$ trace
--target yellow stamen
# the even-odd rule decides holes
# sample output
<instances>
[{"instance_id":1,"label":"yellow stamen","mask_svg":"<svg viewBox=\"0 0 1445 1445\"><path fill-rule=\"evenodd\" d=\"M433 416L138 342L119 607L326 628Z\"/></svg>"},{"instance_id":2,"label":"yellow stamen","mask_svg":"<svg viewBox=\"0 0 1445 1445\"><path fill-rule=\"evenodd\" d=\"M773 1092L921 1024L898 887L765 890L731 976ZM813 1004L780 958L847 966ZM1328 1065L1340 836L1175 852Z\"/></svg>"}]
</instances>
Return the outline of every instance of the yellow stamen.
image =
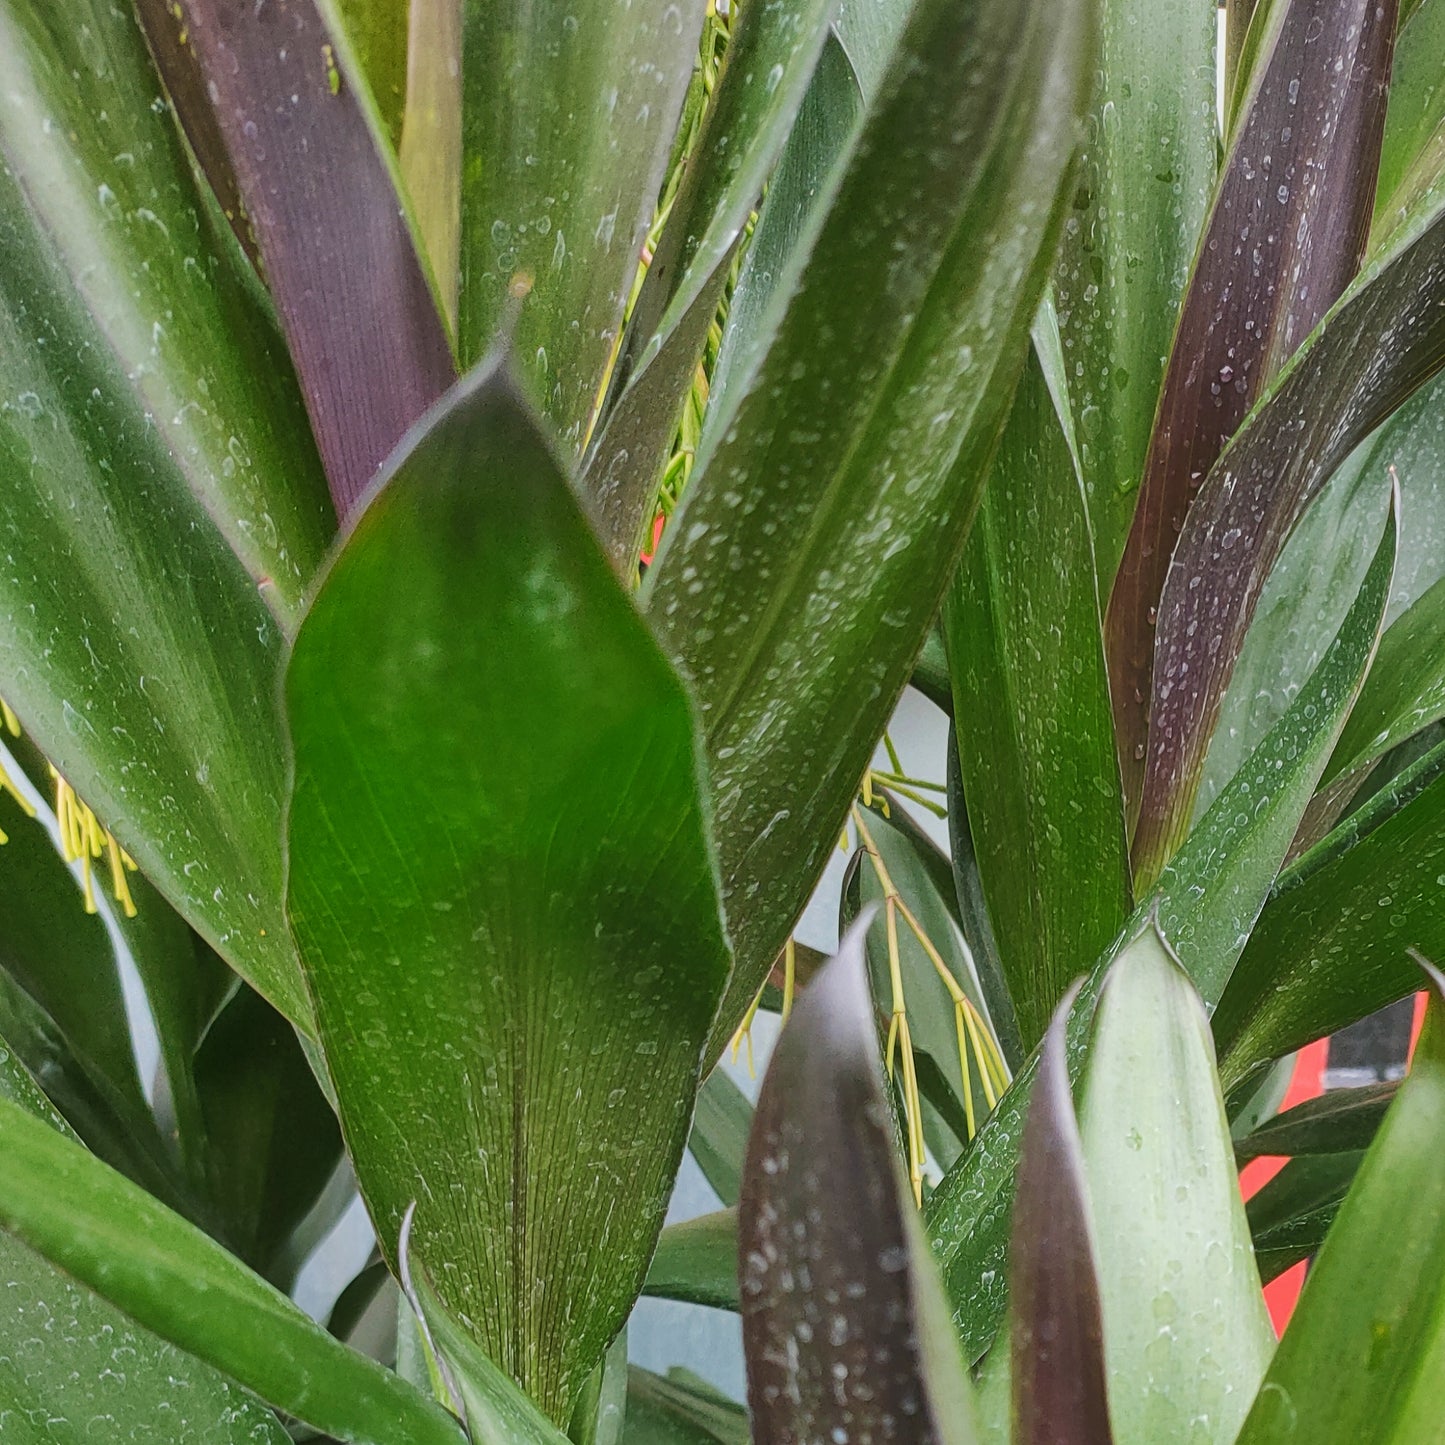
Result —
<instances>
[{"instance_id":1,"label":"yellow stamen","mask_svg":"<svg viewBox=\"0 0 1445 1445\"><path fill-rule=\"evenodd\" d=\"M748 1074L750 1078L756 1078L752 1034L752 1026L761 1002L763 990L760 988L733 1037L731 1044L732 1063L736 1064L741 1048L746 1044Z\"/></svg>"},{"instance_id":2,"label":"yellow stamen","mask_svg":"<svg viewBox=\"0 0 1445 1445\"><path fill-rule=\"evenodd\" d=\"M794 999L796 980L796 947L794 939L790 936L784 948L784 980L781 1013L781 1018L784 1023L788 1020Z\"/></svg>"},{"instance_id":3,"label":"yellow stamen","mask_svg":"<svg viewBox=\"0 0 1445 1445\"><path fill-rule=\"evenodd\" d=\"M55 810L63 857L67 863L80 862L85 913L97 913L94 889L93 868L95 861L105 857L108 862L113 895L126 917L135 917L137 911L125 874L138 868L136 863L108 830L103 828L89 806L79 799L72 787L52 765L50 771L56 790Z\"/></svg>"},{"instance_id":4,"label":"yellow stamen","mask_svg":"<svg viewBox=\"0 0 1445 1445\"><path fill-rule=\"evenodd\" d=\"M11 735L17 738L21 736L21 728L17 716L3 698L0 698L0 717L3 721L5 727Z\"/></svg>"}]
</instances>

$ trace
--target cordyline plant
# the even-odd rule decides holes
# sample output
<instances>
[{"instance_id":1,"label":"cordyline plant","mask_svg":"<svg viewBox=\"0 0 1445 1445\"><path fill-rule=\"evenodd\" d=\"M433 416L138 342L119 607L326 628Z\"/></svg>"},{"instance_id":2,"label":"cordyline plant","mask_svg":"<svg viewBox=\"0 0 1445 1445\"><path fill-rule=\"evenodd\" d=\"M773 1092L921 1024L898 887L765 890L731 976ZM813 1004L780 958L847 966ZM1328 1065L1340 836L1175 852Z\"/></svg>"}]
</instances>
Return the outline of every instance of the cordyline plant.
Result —
<instances>
[{"instance_id":1,"label":"cordyline plant","mask_svg":"<svg viewBox=\"0 0 1445 1445\"><path fill-rule=\"evenodd\" d=\"M0 1439L375 1442L380 1445L876 1442L1419 1442L1438 1439L1445 1344L1445 1004L1436 1002L1408 1082L1275 1113L1290 1052L1422 986L1445 949L1445 385L1445 14L1445 0L1128 0L443 0L439 0L0 0L0 678L6 735L0 889ZM740 1312L750 1411L690 1377L628 1369L624 1325L641 1291ZM378 1248L321 1324L292 1302L299 1271L359 1188ZM910 678L954 717L946 783L908 777L883 729ZM845 945L828 967L790 935L841 833ZM787 1018L755 1113L717 1062L763 1007ZM661 1229L687 1146L728 1208ZM1293 1325L1276 1347L1260 1281L1318 1254ZM1265 1154L1292 1161L1245 1212L1236 1162ZM947 805L949 859L906 810Z\"/></svg>"}]
</instances>

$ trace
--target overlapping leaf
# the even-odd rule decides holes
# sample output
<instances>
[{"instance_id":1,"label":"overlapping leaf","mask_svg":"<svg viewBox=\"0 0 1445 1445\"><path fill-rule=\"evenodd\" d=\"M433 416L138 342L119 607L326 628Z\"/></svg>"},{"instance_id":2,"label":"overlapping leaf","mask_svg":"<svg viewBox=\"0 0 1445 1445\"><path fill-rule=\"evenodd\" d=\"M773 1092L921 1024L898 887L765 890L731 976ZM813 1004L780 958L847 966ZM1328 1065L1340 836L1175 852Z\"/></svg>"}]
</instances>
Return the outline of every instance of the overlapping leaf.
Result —
<instances>
[{"instance_id":1,"label":"overlapping leaf","mask_svg":"<svg viewBox=\"0 0 1445 1445\"><path fill-rule=\"evenodd\" d=\"M887 714L903 685L962 544L1019 365L1057 224L1056 193L1073 149L1093 52L1094 0L1051 6L927 0L916 6L791 294L783 296L773 345L750 379L738 379L649 576L645 597L654 625L697 696L707 741L724 896L738 961L710 1046L714 1057L763 980L808 894Z\"/></svg>"},{"instance_id":2,"label":"overlapping leaf","mask_svg":"<svg viewBox=\"0 0 1445 1445\"><path fill-rule=\"evenodd\" d=\"M460 384L401 455L328 571L297 638L286 681L296 771L289 820L289 909L312 989L351 1156L389 1257L406 1207L417 1201L413 1247L441 1298L488 1355L561 1424L639 1291L685 1141L704 1040L728 971L689 707L683 689L606 563L558 460L511 382L490 365Z\"/></svg>"}]
</instances>

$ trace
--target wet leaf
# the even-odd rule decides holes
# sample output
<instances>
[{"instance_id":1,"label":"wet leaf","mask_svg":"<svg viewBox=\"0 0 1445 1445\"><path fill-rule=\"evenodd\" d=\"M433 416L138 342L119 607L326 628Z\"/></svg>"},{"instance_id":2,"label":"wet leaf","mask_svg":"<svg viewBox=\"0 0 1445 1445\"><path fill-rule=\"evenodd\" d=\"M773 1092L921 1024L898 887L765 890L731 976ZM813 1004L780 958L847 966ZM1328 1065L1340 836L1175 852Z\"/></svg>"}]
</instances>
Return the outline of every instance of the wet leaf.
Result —
<instances>
[{"instance_id":1,"label":"wet leaf","mask_svg":"<svg viewBox=\"0 0 1445 1445\"><path fill-rule=\"evenodd\" d=\"M760 1093L738 1214L742 1319L754 1440L763 1445L786 1441L852 1438L965 1445L978 1439L969 1385L895 1149L862 954L867 918L848 932L837 957L805 992L781 1034Z\"/></svg>"},{"instance_id":2,"label":"wet leaf","mask_svg":"<svg viewBox=\"0 0 1445 1445\"><path fill-rule=\"evenodd\" d=\"M1121 927L1132 903L1127 841L1114 744L1089 522L1081 483L1041 367L1031 352L985 488L984 496L943 614L958 719L957 740L977 866L1004 978L1027 1049L1039 1040L1070 981L1090 968Z\"/></svg>"},{"instance_id":3,"label":"wet leaf","mask_svg":"<svg viewBox=\"0 0 1445 1445\"><path fill-rule=\"evenodd\" d=\"M1445 1123L1445 1033L1440 976L1430 969L1430 1016L1410 1073L1370 1149L1326 1239L1241 1435L1241 1445L1298 1441L1368 1445L1427 1440L1439 1427L1438 1381L1445 1341L1445 1158L1439 1146Z\"/></svg>"},{"instance_id":4,"label":"wet leaf","mask_svg":"<svg viewBox=\"0 0 1445 1445\"><path fill-rule=\"evenodd\" d=\"M604 559L560 462L512 382L492 364L467 377L417 432L333 561L298 635L286 681L296 771L289 818L289 910L311 986L351 1157L389 1259L407 1206L417 1200L413 1247L446 1306L555 1422L562 1423L640 1290L687 1135L702 1048L729 966L702 803L693 721L683 689Z\"/></svg>"},{"instance_id":5,"label":"wet leaf","mask_svg":"<svg viewBox=\"0 0 1445 1445\"><path fill-rule=\"evenodd\" d=\"M1040 1048L1037 1079L1032 1090L1020 1147L1010 1271L1011 1330L1009 1367L1014 1445L1110 1445L1109 1384L1088 1180L1085 1175L1083 1147L1071 1097L1065 1037L1076 989L1061 1002Z\"/></svg>"},{"instance_id":6,"label":"wet leaf","mask_svg":"<svg viewBox=\"0 0 1445 1445\"><path fill-rule=\"evenodd\" d=\"M1247 1213L1254 1240L1256 1260L1263 1280L1267 1283L1300 1262L1313 1257L1321 1247L1358 1172L1363 1151L1306 1156L1292 1160L1248 1200Z\"/></svg>"},{"instance_id":7,"label":"wet leaf","mask_svg":"<svg viewBox=\"0 0 1445 1445\"><path fill-rule=\"evenodd\" d=\"M1263 1156L1317 1155L1365 1150L1369 1146L1399 1086L1394 1081L1353 1088L1335 1089L1274 1116L1235 1144L1235 1154L1240 1163Z\"/></svg>"},{"instance_id":8,"label":"wet leaf","mask_svg":"<svg viewBox=\"0 0 1445 1445\"><path fill-rule=\"evenodd\" d=\"M179 55L170 89L182 126L193 127L198 112L209 111L220 132L297 372L336 510L349 513L405 430L448 385L455 374L449 343L394 185L390 162L366 93L347 72L348 58L316 0L277 0L265 6L236 6L220 0L138 0L137 10L156 50ZM401 7L368 5L365 54L371 61L392 60L390 40Z\"/></svg>"},{"instance_id":9,"label":"wet leaf","mask_svg":"<svg viewBox=\"0 0 1445 1445\"><path fill-rule=\"evenodd\" d=\"M1079 1114L1102 1302L1113 1426L1119 1445L1190 1439L1231 1445L1276 1346L1253 1255L1208 1024L1200 999L1160 935L1148 928L1110 965L1096 1014Z\"/></svg>"},{"instance_id":10,"label":"wet leaf","mask_svg":"<svg viewBox=\"0 0 1445 1445\"><path fill-rule=\"evenodd\" d=\"M733 383L734 411L723 412L648 577L644 597L652 622L697 697L707 743L724 897L738 962L709 1047L715 1058L760 986L814 883L876 740L920 648L965 535L1022 357L1057 224L1057 194L1073 148L1092 57L1093 0L1054 5L926 0L916 7L796 282L780 299L776 339L751 378Z\"/></svg>"},{"instance_id":11,"label":"wet leaf","mask_svg":"<svg viewBox=\"0 0 1445 1445\"><path fill-rule=\"evenodd\" d=\"M572 456L581 452L617 338L697 50L705 8L666 0L540 0L463 0L461 284L458 336L464 366L477 360L508 326L526 385Z\"/></svg>"},{"instance_id":12,"label":"wet leaf","mask_svg":"<svg viewBox=\"0 0 1445 1445\"><path fill-rule=\"evenodd\" d=\"M1395 0L1290 0L1259 19L1278 20L1278 32L1232 144L1184 302L1144 467L1143 481L1107 611L1106 641L1125 794L1134 812L1145 789L1146 739L1152 733L1148 793L1135 854L1137 870L1149 883L1169 850L1159 845L1157 816L1195 778L1203 756L1194 757L1168 704L1184 674L1171 650L1182 645L1168 609L1178 605L1178 588L1165 592L1173 554L1187 578L1205 578L1191 599L1224 608L1215 596L1232 590L1217 573L1237 567L1269 525L1268 516L1230 518L1242 543L1213 543L1213 561L1174 543L1189 515L1191 540L1212 523L1221 491L1196 515L1195 495L1258 397L1355 276L1363 255L1373 199L1394 36ZM1293 519L1290 499L1276 504L1285 514L1274 526L1285 535ZM1226 677L1233 655L1212 663ZM1167 787L1158 774L1166 764L1172 776Z\"/></svg>"},{"instance_id":13,"label":"wet leaf","mask_svg":"<svg viewBox=\"0 0 1445 1445\"><path fill-rule=\"evenodd\" d=\"M276 821L283 788L282 746L272 701L282 639L271 613L292 620L330 528L325 487L284 355L229 236L204 220L183 149L159 103L159 85L130 10L99 0L78 0L61 15L48 3L15 0L0 11L0 389L0 536L0 670L6 698L36 742L187 920L288 1016L304 1024L310 1015L281 912L281 871Z\"/></svg>"},{"instance_id":14,"label":"wet leaf","mask_svg":"<svg viewBox=\"0 0 1445 1445\"><path fill-rule=\"evenodd\" d=\"M346 1348L217 1244L5 1096L0 1102L0 1137L7 1165L0 1187L0 1223L27 1245L144 1326L297 1418L343 1440L372 1445L461 1445L460 1432L446 1412L375 1362ZM253 1438L285 1440L284 1431Z\"/></svg>"},{"instance_id":15,"label":"wet leaf","mask_svg":"<svg viewBox=\"0 0 1445 1445\"><path fill-rule=\"evenodd\" d=\"M1380 162L1372 245L1375 249L1388 239L1389 230L1399 214L1402 184L1408 197L1412 169L1423 160L1428 166L1434 158L1431 153L1445 119L1445 7L1436 0L1419 3L1407 20L1402 6L1400 30L1396 46Z\"/></svg>"},{"instance_id":16,"label":"wet leaf","mask_svg":"<svg viewBox=\"0 0 1445 1445\"><path fill-rule=\"evenodd\" d=\"M1090 518L1101 594L1106 600L1136 505L1159 394L1181 304L1213 192L1217 164L1216 73L1217 15L1210 6L1185 0L1106 0L1101 9L1100 73L1054 280L1070 408L1078 425L1081 467Z\"/></svg>"}]
</instances>

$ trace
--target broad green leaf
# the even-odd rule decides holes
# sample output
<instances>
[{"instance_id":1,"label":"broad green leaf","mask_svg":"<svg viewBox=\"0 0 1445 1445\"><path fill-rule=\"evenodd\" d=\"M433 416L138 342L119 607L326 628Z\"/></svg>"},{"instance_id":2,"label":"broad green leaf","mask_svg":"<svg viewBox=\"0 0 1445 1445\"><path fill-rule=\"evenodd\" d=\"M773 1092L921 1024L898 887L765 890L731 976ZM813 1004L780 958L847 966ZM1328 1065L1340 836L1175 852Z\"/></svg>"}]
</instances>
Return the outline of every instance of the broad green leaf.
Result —
<instances>
[{"instance_id":1,"label":"broad green leaf","mask_svg":"<svg viewBox=\"0 0 1445 1445\"><path fill-rule=\"evenodd\" d=\"M752 1104L728 1075L720 1068L713 1071L699 1092L688 1147L707 1180L724 1206L734 1206L737 1201L747 1137L752 1120Z\"/></svg>"},{"instance_id":2,"label":"broad green leaf","mask_svg":"<svg viewBox=\"0 0 1445 1445\"><path fill-rule=\"evenodd\" d=\"M461 280L458 340L464 366L475 362L508 327L527 385L571 457L581 452L615 346L697 49L705 7L654 0L463 0Z\"/></svg>"},{"instance_id":3,"label":"broad green leaf","mask_svg":"<svg viewBox=\"0 0 1445 1445\"><path fill-rule=\"evenodd\" d=\"M1170 852L1159 840L1160 814L1176 805L1173 791L1196 782L1204 750L1191 757L1183 730L1169 731L1165 706L1183 690L1178 638L1167 626L1170 604L1178 605L1171 555L1189 567L1201 608L1232 589L1222 573L1250 553L1272 520L1269 507L1229 522L1239 539L1194 556L1174 544L1188 517L1191 537L1214 524L1223 493L1200 488L1257 399L1355 276L1364 254L1384 122L1396 12L1396 0L1286 0L1269 57L1251 84L1247 110L1234 137L1184 300L1145 463L1143 481L1106 614L1106 642L1125 792L1133 815L1145 800L1135 851L1136 872L1149 884ZM1286 534L1294 518L1287 492L1274 525ZM1210 661L1227 678L1234 655ZM1184 640L1204 649L1203 625Z\"/></svg>"},{"instance_id":4,"label":"broad green leaf","mask_svg":"<svg viewBox=\"0 0 1445 1445\"><path fill-rule=\"evenodd\" d=\"M681 405L724 290L733 252L785 141L812 76L838 0L779 0L769 4L744 5L730 31L722 73L704 116L696 147L688 157L668 219L633 307L612 382L615 400L588 460L585 481L596 502L599 529L607 549L625 569L633 563L676 428Z\"/></svg>"},{"instance_id":5,"label":"broad green leaf","mask_svg":"<svg viewBox=\"0 0 1445 1445\"><path fill-rule=\"evenodd\" d=\"M1188 0L1106 0L1101 9L1100 73L1054 281L1071 408L1079 428L1080 457L1101 593L1106 599L1132 518L1178 313L1212 195L1217 163L1216 76L1217 17L1213 7Z\"/></svg>"},{"instance_id":6,"label":"broad green leaf","mask_svg":"<svg viewBox=\"0 0 1445 1445\"><path fill-rule=\"evenodd\" d=\"M628 1370L627 1398L623 1437L624 1445L749 1445L750 1437L747 1414L742 1406L717 1393L681 1368L671 1369L665 1377L635 1366Z\"/></svg>"},{"instance_id":7,"label":"broad green leaf","mask_svg":"<svg viewBox=\"0 0 1445 1445\"><path fill-rule=\"evenodd\" d=\"M1120 1445L1186 1440L1232 1444L1276 1345L1251 1247L1207 1020L1196 993L1159 934L1147 929L1110 965L1098 1006L1079 1114L1100 1282L1114 1434Z\"/></svg>"},{"instance_id":8,"label":"broad green leaf","mask_svg":"<svg viewBox=\"0 0 1445 1445\"><path fill-rule=\"evenodd\" d=\"M730 1208L664 1227L643 1288L648 1295L732 1310L738 1309L738 1281L737 1210Z\"/></svg>"},{"instance_id":9,"label":"broad green leaf","mask_svg":"<svg viewBox=\"0 0 1445 1445\"><path fill-rule=\"evenodd\" d=\"M281 871L276 819L283 788L282 748L272 699L282 639L265 600L291 620L329 529L324 486L281 347L243 275L244 263L225 233L207 230L181 145L158 103L158 85L133 16L105 0L79 0L63 12L35 0L14 0L0 11L0 498L0 680L27 731L185 918L288 1016L305 1024L310 1014L281 913Z\"/></svg>"},{"instance_id":10,"label":"broad green leaf","mask_svg":"<svg viewBox=\"0 0 1445 1445\"><path fill-rule=\"evenodd\" d=\"M488 1354L561 1424L640 1289L687 1135L702 1048L728 971L688 698L605 561L558 459L511 381L491 364L459 385L398 458L326 574L294 646L285 686L296 761L289 824L289 903L356 1172L389 1258L406 1208L417 1200L414 1247L442 1298Z\"/></svg>"},{"instance_id":11,"label":"broad green leaf","mask_svg":"<svg viewBox=\"0 0 1445 1445\"><path fill-rule=\"evenodd\" d=\"M1431 1013L1411 1071L1372 1146L1328 1236L1240 1437L1240 1445L1279 1445L1296 1441L1319 1445L1413 1444L1439 1434L1439 1373L1445 1365L1445 1156L1439 1144L1445 1121L1445 1023L1441 976L1430 970Z\"/></svg>"},{"instance_id":12,"label":"broad green leaf","mask_svg":"<svg viewBox=\"0 0 1445 1445\"><path fill-rule=\"evenodd\" d=\"M1363 1151L1345 1152L1305 1156L1292 1160L1249 1199L1246 1209L1260 1276L1266 1283L1319 1251L1357 1174Z\"/></svg>"},{"instance_id":13,"label":"broad green leaf","mask_svg":"<svg viewBox=\"0 0 1445 1445\"><path fill-rule=\"evenodd\" d=\"M741 1304L753 1437L761 1445L868 1435L889 1440L903 1417L918 1417L904 1438L968 1445L979 1439L969 1383L896 1152L866 977L862 936L871 914L847 934L834 961L810 984L781 1033L759 1096L738 1215Z\"/></svg>"},{"instance_id":14,"label":"broad green leaf","mask_svg":"<svg viewBox=\"0 0 1445 1445\"><path fill-rule=\"evenodd\" d=\"M1375 229L1371 241L1376 247L1385 239L1398 208L1392 204L1403 182L1445 122L1445 6L1438 0L1424 0L1406 22L1402 9L1402 21L1396 45L1377 185Z\"/></svg>"},{"instance_id":15,"label":"broad green leaf","mask_svg":"<svg viewBox=\"0 0 1445 1445\"><path fill-rule=\"evenodd\" d=\"M1445 264L1445 180L1441 185L1385 255L1368 266L1302 348L1220 458L1185 521L1159 611L1148 771L1135 855L1135 876L1151 876L1168 856L1188 823L1205 749L1264 578L1304 509L1357 445L1445 362L1445 310L1436 303Z\"/></svg>"},{"instance_id":16,"label":"broad green leaf","mask_svg":"<svg viewBox=\"0 0 1445 1445\"><path fill-rule=\"evenodd\" d=\"M461 1434L450 1416L391 1372L340 1344L223 1248L7 1098L0 1101L0 1145L7 1165L0 1181L0 1225L150 1331L219 1370L270 1403L322 1431L359 1445L461 1445Z\"/></svg>"},{"instance_id":17,"label":"broad green leaf","mask_svg":"<svg viewBox=\"0 0 1445 1445\"><path fill-rule=\"evenodd\" d=\"M1235 1144L1236 1158L1242 1162L1258 1157L1309 1155L1362 1151L1372 1142L1381 1120L1399 1088L1393 1081L1353 1088L1335 1089L1299 1104L1267 1121Z\"/></svg>"},{"instance_id":18,"label":"broad green leaf","mask_svg":"<svg viewBox=\"0 0 1445 1445\"><path fill-rule=\"evenodd\" d=\"M401 436L456 375L450 346L395 186L389 145L380 132L369 91L339 31L329 27L325 0L290 0L284 5L236 5L224 0L137 0L136 9L156 53L172 57L166 68L171 99L183 127L217 126L300 382L337 513L347 515ZM367 55L388 51L388 36L404 15L388 0L368 0Z\"/></svg>"},{"instance_id":19,"label":"broad green leaf","mask_svg":"<svg viewBox=\"0 0 1445 1445\"><path fill-rule=\"evenodd\" d=\"M908 19L912 0L841 0L835 27L835 32L856 78L865 106L870 105L884 78Z\"/></svg>"},{"instance_id":20,"label":"broad green leaf","mask_svg":"<svg viewBox=\"0 0 1445 1445\"><path fill-rule=\"evenodd\" d=\"M945 601L943 617L958 728L956 734L974 852L1001 966L1026 1049L1038 1042L1071 979L1088 970L1117 933L1130 909L1131 889L1126 832L1103 651L1093 548L1083 490L1042 369L1031 352L958 571Z\"/></svg>"},{"instance_id":21,"label":"broad green leaf","mask_svg":"<svg viewBox=\"0 0 1445 1445\"><path fill-rule=\"evenodd\" d=\"M1197 826L1152 894L1141 901L1130 924L1095 967L1069 1022L1070 1065L1077 1070L1085 1055L1093 999L1108 962L1156 917L1208 1007L1217 1001L1265 901L1373 653L1389 592L1396 531L1390 522L1362 589L1334 644L1290 708ZM1009 1217L1020 1134L1037 1066L1037 1053L1021 1071L969 1151L944 1178L929 1201L926 1218L967 1356L975 1361L987 1349L1002 1313ZM1221 1071L1227 1092L1238 1082L1225 1059Z\"/></svg>"},{"instance_id":22,"label":"broad green leaf","mask_svg":"<svg viewBox=\"0 0 1445 1445\"><path fill-rule=\"evenodd\" d=\"M1012 1397L1012 1437L1017 1445L1112 1445L1109 1402L1112 1389L1106 1353L1094 1224L1082 1142L1071 1095L1065 1036L1076 989L1061 1002L1041 1044L1037 1081L1031 1092L1018 1160L1018 1194L1010 1259L1011 1323L1007 1369Z\"/></svg>"},{"instance_id":23,"label":"broad green leaf","mask_svg":"<svg viewBox=\"0 0 1445 1445\"><path fill-rule=\"evenodd\" d=\"M805 256L830 194L830 176L848 147L864 105L864 96L850 61L836 35L829 33L762 203L730 302L718 357L711 379L702 446L709 446L720 417L735 410L734 391L746 385L769 346L777 320L774 298L788 293L794 282L792 272ZM870 14L876 7L866 2L861 8Z\"/></svg>"},{"instance_id":24,"label":"broad green leaf","mask_svg":"<svg viewBox=\"0 0 1445 1445\"><path fill-rule=\"evenodd\" d=\"M1432 749L1304 855L1280 878L1213 1018L1226 1087L1233 1088L1261 1063L1356 1020L1418 988L1418 975L1403 954L1412 945L1445 957L1445 919L1439 906L1441 876L1445 874L1445 743Z\"/></svg>"},{"instance_id":25,"label":"broad green leaf","mask_svg":"<svg viewBox=\"0 0 1445 1445\"><path fill-rule=\"evenodd\" d=\"M386 134L393 145L398 144L402 133L403 113L407 101L409 12L424 0L331 0L344 23L353 51L375 100Z\"/></svg>"},{"instance_id":26,"label":"broad green leaf","mask_svg":"<svg viewBox=\"0 0 1445 1445\"><path fill-rule=\"evenodd\" d=\"M643 598L666 649L693 687L706 737L723 887L737 963L708 1051L714 1058L766 976L832 847L854 789L925 636L964 539L1023 355L1058 222L1057 197L1074 145L1093 55L1094 2L921 0L914 9L861 134L834 183L827 212L790 292L774 300L781 316L771 347L749 380L740 379L649 571Z\"/></svg>"}]
</instances>

